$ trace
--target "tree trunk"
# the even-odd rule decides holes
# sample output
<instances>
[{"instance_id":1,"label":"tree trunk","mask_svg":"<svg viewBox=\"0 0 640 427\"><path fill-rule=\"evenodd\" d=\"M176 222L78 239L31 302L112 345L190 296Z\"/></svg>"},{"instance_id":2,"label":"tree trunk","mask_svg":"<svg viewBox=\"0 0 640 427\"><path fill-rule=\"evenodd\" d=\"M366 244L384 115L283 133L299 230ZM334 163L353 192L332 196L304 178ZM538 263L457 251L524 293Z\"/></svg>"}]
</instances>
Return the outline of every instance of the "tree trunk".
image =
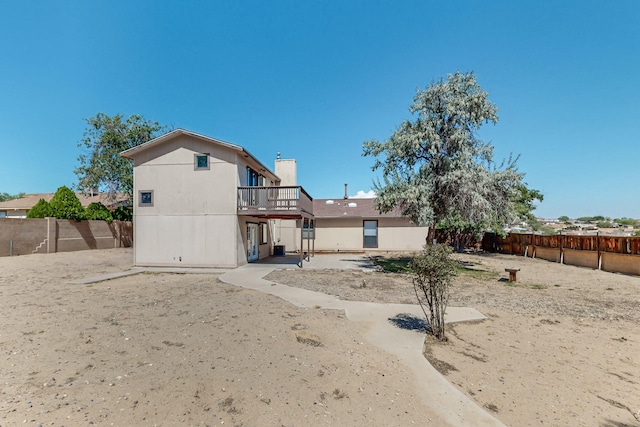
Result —
<instances>
[{"instance_id":1,"label":"tree trunk","mask_svg":"<svg viewBox=\"0 0 640 427\"><path fill-rule=\"evenodd\" d=\"M426 245L431 245L436 243L436 236L435 231L436 233L435 226L429 226L428 235L427 233L426 241Z\"/></svg>"}]
</instances>

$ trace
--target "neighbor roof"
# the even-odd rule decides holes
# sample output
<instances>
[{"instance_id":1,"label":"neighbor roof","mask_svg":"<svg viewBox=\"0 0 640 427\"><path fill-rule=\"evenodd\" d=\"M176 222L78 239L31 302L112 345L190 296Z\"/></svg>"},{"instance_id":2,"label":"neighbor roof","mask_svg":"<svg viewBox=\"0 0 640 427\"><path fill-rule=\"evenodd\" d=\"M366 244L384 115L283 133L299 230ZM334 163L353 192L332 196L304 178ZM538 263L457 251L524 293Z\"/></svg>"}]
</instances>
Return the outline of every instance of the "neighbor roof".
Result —
<instances>
[{"instance_id":1,"label":"neighbor roof","mask_svg":"<svg viewBox=\"0 0 640 427\"><path fill-rule=\"evenodd\" d=\"M392 218L403 217L398 208L388 213L381 214L375 207L373 198L369 198L353 199L313 199L313 206L314 216L317 218L376 218L381 217Z\"/></svg>"},{"instance_id":2,"label":"neighbor roof","mask_svg":"<svg viewBox=\"0 0 640 427\"><path fill-rule=\"evenodd\" d=\"M28 194L21 198L0 202L0 210L28 210L37 204L40 199L43 199L48 202L53 198L54 193L39 193L35 194ZM120 205L128 199L126 195L117 196L115 201L109 200L107 193L101 193L94 195L87 195L80 193L76 193L76 195L85 209L90 203L99 202L108 207Z\"/></svg>"},{"instance_id":3,"label":"neighbor roof","mask_svg":"<svg viewBox=\"0 0 640 427\"><path fill-rule=\"evenodd\" d=\"M179 128L130 149L121 152L120 155L127 158L132 159L138 154L150 148L175 138L182 135L190 136L207 142L225 147L245 154L255 162L267 171L269 171L275 178L280 179L269 167L265 166L262 162L241 146L230 143Z\"/></svg>"}]
</instances>

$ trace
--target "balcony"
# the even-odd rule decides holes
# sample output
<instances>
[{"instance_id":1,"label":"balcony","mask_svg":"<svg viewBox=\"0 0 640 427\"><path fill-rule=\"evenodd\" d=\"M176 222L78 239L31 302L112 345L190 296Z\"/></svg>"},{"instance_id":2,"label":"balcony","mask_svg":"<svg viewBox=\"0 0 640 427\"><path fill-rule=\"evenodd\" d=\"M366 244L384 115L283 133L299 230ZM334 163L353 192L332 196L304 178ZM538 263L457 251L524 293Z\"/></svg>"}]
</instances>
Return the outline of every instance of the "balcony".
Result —
<instances>
[{"instance_id":1,"label":"balcony","mask_svg":"<svg viewBox=\"0 0 640 427\"><path fill-rule=\"evenodd\" d=\"M301 186L275 186L273 187L238 187L238 198L237 203L239 215L243 215L272 218L290 218L313 217L313 200Z\"/></svg>"}]
</instances>

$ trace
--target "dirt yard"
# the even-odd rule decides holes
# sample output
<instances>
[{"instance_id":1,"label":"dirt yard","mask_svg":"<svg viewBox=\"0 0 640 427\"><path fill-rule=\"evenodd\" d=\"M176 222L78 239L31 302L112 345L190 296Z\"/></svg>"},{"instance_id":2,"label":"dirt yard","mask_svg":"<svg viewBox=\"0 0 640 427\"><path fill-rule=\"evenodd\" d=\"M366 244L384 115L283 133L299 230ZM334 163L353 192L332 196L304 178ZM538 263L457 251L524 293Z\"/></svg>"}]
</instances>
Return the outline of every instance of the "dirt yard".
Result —
<instances>
[{"instance_id":1,"label":"dirt yard","mask_svg":"<svg viewBox=\"0 0 640 427\"><path fill-rule=\"evenodd\" d=\"M224 284L214 275L144 274L88 285L67 284L71 280L129 269L132 261L130 249L0 258L0 425L175 425L290 426L335 425L366 426L447 425L428 410L415 392L419 380L395 358L362 339L367 325L349 321L340 311L297 308L277 298ZM426 342L427 357L453 384L509 426L640 426L640 278L600 272L536 260L499 256L465 256L461 259L472 269L456 279L450 305L475 307L490 317L486 321L449 327L447 344ZM275 282L316 290L353 300L413 303L414 294L410 281L405 275L376 272L295 269L274 271L267 278ZM504 267L521 267L516 284L507 283Z\"/></svg>"},{"instance_id":2,"label":"dirt yard","mask_svg":"<svg viewBox=\"0 0 640 427\"><path fill-rule=\"evenodd\" d=\"M472 306L488 316L488 321L452 325L448 330L449 343L443 344L427 340L424 351L432 364L463 392L509 426L590 426L613 427L640 426L640 278L557 264L545 261L498 255L458 255L459 259L471 269L459 276L452 287L450 306ZM385 302L413 302L415 297L410 279L402 274L326 271L284 270L271 273L267 278L276 282L337 295L343 299ZM519 267L517 283L509 283L504 268Z\"/></svg>"},{"instance_id":3,"label":"dirt yard","mask_svg":"<svg viewBox=\"0 0 640 427\"><path fill-rule=\"evenodd\" d=\"M279 298L223 284L216 275L142 274L89 285L68 284L69 281L129 269L132 261L131 250L121 249L0 258L0 426L153 425L307 426L328 425L339 426L446 425L444 421L432 416L416 392L416 380L398 360L362 339L367 325L351 322L339 311L297 308Z\"/></svg>"}]
</instances>

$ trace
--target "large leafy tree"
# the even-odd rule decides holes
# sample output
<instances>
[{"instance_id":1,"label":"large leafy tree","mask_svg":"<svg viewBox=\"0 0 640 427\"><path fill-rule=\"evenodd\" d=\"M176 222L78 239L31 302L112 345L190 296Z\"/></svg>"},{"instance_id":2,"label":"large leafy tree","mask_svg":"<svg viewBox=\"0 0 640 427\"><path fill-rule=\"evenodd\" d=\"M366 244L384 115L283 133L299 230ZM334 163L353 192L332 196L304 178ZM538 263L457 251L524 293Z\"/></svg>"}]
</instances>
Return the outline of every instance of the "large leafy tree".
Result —
<instances>
[{"instance_id":1,"label":"large leafy tree","mask_svg":"<svg viewBox=\"0 0 640 427\"><path fill-rule=\"evenodd\" d=\"M526 222L535 228L540 225L533 213L536 208L535 201L543 201L544 196L540 191L528 188L524 183L522 183L516 186L516 193L513 199L515 211L519 219Z\"/></svg>"},{"instance_id":2,"label":"large leafy tree","mask_svg":"<svg viewBox=\"0 0 640 427\"><path fill-rule=\"evenodd\" d=\"M98 191L108 193L112 200L119 193L124 193L132 200L133 182L133 169L131 161L120 156L121 152L146 142L163 133L168 129L157 122L146 120L140 115L133 115L126 117L120 113L110 117L102 112L86 120L88 126L78 146L85 151L77 157L80 164L75 172L78 178L76 189L81 192L86 193Z\"/></svg>"},{"instance_id":3,"label":"large leafy tree","mask_svg":"<svg viewBox=\"0 0 640 427\"><path fill-rule=\"evenodd\" d=\"M21 198L25 196L25 193L23 192L13 195L5 192L4 193L0 193L0 202L2 202L17 199Z\"/></svg>"},{"instance_id":4,"label":"large leafy tree","mask_svg":"<svg viewBox=\"0 0 640 427\"><path fill-rule=\"evenodd\" d=\"M415 117L411 120L405 120L385 142L373 140L364 143L363 155L376 158L373 170L381 169L384 183L374 182L374 188L377 194L376 207L380 212L388 212L399 207L403 215L410 217L417 224L430 226L427 242L432 242L435 235L435 225L447 219L485 227L498 227L515 219L513 199L523 176L516 168L517 159L510 158L498 165L493 161L493 147L479 138L478 132L483 124L498 122L497 107L488 99L488 95L479 85L474 74L457 72L428 86L425 90L418 91L409 110Z\"/></svg>"}]
</instances>

